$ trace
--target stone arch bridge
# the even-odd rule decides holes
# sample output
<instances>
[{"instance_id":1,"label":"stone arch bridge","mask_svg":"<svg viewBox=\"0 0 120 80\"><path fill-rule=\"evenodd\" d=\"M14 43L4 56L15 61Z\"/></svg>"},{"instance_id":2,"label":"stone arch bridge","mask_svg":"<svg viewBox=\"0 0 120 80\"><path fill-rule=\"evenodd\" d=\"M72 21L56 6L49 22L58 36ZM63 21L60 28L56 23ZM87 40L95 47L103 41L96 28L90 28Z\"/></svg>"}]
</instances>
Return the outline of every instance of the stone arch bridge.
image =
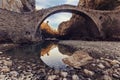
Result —
<instances>
[{"instance_id":1,"label":"stone arch bridge","mask_svg":"<svg viewBox=\"0 0 120 80\"><path fill-rule=\"evenodd\" d=\"M7 36L13 40L15 42L25 41L29 41L36 42L43 40L42 39L41 33L40 26L45 19L51 15L56 14L54 13L64 12L68 12L77 14L84 17L85 19L93 21L95 23L97 31L98 31L100 37L104 38L108 37L120 39L120 10L104 11L88 9L82 7L78 8L77 6L69 5L58 5L60 6L56 6L45 9L43 9L29 13L21 13L21 14L4 10L0 9L0 21L2 20L4 22L8 22L8 24L2 24L0 22L0 26L2 26L4 30L5 28L5 27L9 25L9 27L7 29L8 31ZM1 16L5 16L5 18L3 17ZM7 19L11 19L10 21ZM9 31L10 28L11 31ZM89 26L88 27L89 29Z\"/></svg>"}]
</instances>

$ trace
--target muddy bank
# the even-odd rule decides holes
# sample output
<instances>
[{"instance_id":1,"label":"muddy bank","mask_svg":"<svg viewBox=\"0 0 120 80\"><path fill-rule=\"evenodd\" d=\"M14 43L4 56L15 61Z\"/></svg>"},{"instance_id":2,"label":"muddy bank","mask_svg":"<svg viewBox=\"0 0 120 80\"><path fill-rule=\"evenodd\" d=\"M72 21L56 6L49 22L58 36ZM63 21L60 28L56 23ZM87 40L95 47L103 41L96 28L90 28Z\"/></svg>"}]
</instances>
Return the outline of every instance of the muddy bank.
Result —
<instances>
[{"instance_id":1,"label":"muddy bank","mask_svg":"<svg viewBox=\"0 0 120 80\"><path fill-rule=\"evenodd\" d=\"M3 50L3 52L14 48L19 46L20 44L8 43L0 43L0 51L2 52Z\"/></svg>"}]
</instances>

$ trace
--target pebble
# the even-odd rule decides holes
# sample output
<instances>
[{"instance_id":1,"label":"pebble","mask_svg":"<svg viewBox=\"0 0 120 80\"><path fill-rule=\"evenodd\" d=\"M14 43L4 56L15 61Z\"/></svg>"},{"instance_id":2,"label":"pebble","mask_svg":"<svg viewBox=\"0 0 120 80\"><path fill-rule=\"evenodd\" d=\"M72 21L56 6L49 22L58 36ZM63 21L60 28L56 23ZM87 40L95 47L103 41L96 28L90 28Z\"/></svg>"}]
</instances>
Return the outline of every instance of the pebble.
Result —
<instances>
[{"instance_id":1,"label":"pebble","mask_svg":"<svg viewBox=\"0 0 120 80\"><path fill-rule=\"evenodd\" d=\"M25 76L24 74L20 74L20 76L18 80L24 80Z\"/></svg>"},{"instance_id":2,"label":"pebble","mask_svg":"<svg viewBox=\"0 0 120 80\"><path fill-rule=\"evenodd\" d=\"M66 72L61 72L61 76L63 77L67 77L68 73Z\"/></svg>"},{"instance_id":3,"label":"pebble","mask_svg":"<svg viewBox=\"0 0 120 80\"><path fill-rule=\"evenodd\" d=\"M21 66L16 67L19 69L23 67Z\"/></svg>"},{"instance_id":4,"label":"pebble","mask_svg":"<svg viewBox=\"0 0 120 80\"><path fill-rule=\"evenodd\" d=\"M91 65L95 67L96 65L97 64L93 64Z\"/></svg>"},{"instance_id":5,"label":"pebble","mask_svg":"<svg viewBox=\"0 0 120 80\"><path fill-rule=\"evenodd\" d=\"M87 75L93 76L94 74L95 73L89 70L85 69L84 68L84 73Z\"/></svg>"},{"instance_id":6,"label":"pebble","mask_svg":"<svg viewBox=\"0 0 120 80\"><path fill-rule=\"evenodd\" d=\"M102 69L106 68L105 67L101 62L99 65L98 63L98 67Z\"/></svg>"},{"instance_id":7,"label":"pebble","mask_svg":"<svg viewBox=\"0 0 120 80\"><path fill-rule=\"evenodd\" d=\"M0 64L4 63L2 62L4 61L0 60Z\"/></svg>"},{"instance_id":8,"label":"pebble","mask_svg":"<svg viewBox=\"0 0 120 80\"><path fill-rule=\"evenodd\" d=\"M110 76L106 75L104 75L103 78L103 80L112 80L112 78Z\"/></svg>"},{"instance_id":9,"label":"pebble","mask_svg":"<svg viewBox=\"0 0 120 80\"><path fill-rule=\"evenodd\" d=\"M6 75L0 75L0 80L4 80Z\"/></svg>"},{"instance_id":10,"label":"pebble","mask_svg":"<svg viewBox=\"0 0 120 80\"><path fill-rule=\"evenodd\" d=\"M110 63L106 61L104 61L105 66L107 67L111 67Z\"/></svg>"},{"instance_id":11,"label":"pebble","mask_svg":"<svg viewBox=\"0 0 120 80\"><path fill-rule=\"evenodd\" d=\"M15 71L11 71L10 74L15 77L17 77L19 73Z\"/></svg>"},{"instance_id":12,"label":"pebble","mask_svg":"<svg viewBox=\"0 0 120 80\"><path fill-rule=\"evenodd\" d=\"M10 70L7 66L3 66L1 70L3 72L9 72Z\"/></svg>"},{"instance_id":13,"label":"pebble","mask_svg":"<svg viewBox=\"0 0 120 80\"><path fill-rule=\"evenodd\" d=\"M6 58L6 60L10 60L10 58Z\"/></svg>"},{"instance_id":14,"label":"pebble","mask_svg":"<svg viewBox=\"0 0 120 80\"><path fill-rule=\"evenodd\" d=\"M119 64L117 64L113 66L115 67L113 68L119 68L120 66Z\"/></svg>"},{"instance_id":15,"label":"pebble","mask_svg":"<svg viewBox=\"0 0 120 80\"><path fill-rule=\"evenodd\" d=\"M120 64L120 62L116 60L112 60L111 63L113 65Z\"/></svg>"},{"instance_id":16,"label":"pebble","mask_svg":"<svg viewBox=\"0 0 120 80\"><path fill-rule=\"evenodd\" d=\"M46 80L54 80L56 77L56 75L52 75L48 76L48 79Z\"/></svg>"},{"instance_id":17,"label":"pebble","mask_svg":"<svg viewBox=\"0 0 120 80\"><path fill-rule=\"evenodd\" d=\"M2 57L2 59L6 59L6 57Z\"/></svg>"},{"instance_id":18,"label":"pebble","mask_svg":"<svg viewBox=\"0 0 120 80\"><path fill-rule=\"evenodd\" d=\"M76 74L72 75L72 80L79 80L79 79L78 75L74 75Z\"/></svg>"},{"instance_id":19,"label":"pebble","mask_svg":"<svg viewBox=\"0 0 120 80\"><path fill-rule=\"evenodd\" d=\"M4 53L0 51L0 54Z\"/></svg>"},{"instance_id":20,"label":"pebble","mask_svg":"<svg viewBox=\"0 0 120 80\"><path fill-rule=\"evenodd\" d=\"M114 77L118 79L120 79L120 76L117 74L113 74L113 78Z\"/></svg>"},{"instance_id":21,"label":"pebble","mask_svg":"<svg viewBox=\"0 0 120 80\"><path fill-rule=\"evenodd\" d=\"M36 64L32 64L33 67L37 65Z\"/></svg>"},{"instance_id":22,"label":"pebble","mask_svg":"<svg viewBox=\"0 0 120 80\"><path fill-rule=\"evenodd\" d=\"M3 60L3 64L7 66L12 66L12 61L9 61Z\"/></svg>"},{"instance_id":23,"label":"pebble","mask_svg":"<svg viewBox=\"0 0 120 80\"><path fill-rule=\"evenodd\" d=\"M67 78L63 78L62 80L67 80Z\"/></svg>"},{"instance_id":24,"label":"pebble","mask_svg":"<svg viewBox=\"0 0 120 80\"><path fill-rule=\"evenodd\" d=\"M59 70L55 70L55 74L59 74L61 72Z\"/></svg>"}]
</instances>

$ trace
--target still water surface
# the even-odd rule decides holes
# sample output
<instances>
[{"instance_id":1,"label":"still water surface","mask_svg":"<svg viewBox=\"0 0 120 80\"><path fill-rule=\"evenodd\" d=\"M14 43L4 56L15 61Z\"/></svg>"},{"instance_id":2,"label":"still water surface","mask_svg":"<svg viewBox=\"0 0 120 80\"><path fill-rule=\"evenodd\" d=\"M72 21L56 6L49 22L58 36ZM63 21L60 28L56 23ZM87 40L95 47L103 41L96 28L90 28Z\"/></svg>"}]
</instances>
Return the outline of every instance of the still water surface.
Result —
<instances>
[{"instance_id":1,"label":"still water surface","mask_svg":"<svg viewBox=\"0 0 120 80\"><path fill-rule=\"evenodd\" d=\"M45 65L51 68L60 69L65 69L68 65L63 62L62 59L63 59L71 55L74 50L69 48L70 47L62 46L64 45L60 45L56 42L46 41L45 42L41 44L27 45L21 46L21 47L10 50L7 52L13 59L15 58L19 60L22 60L27 61L32 63L34 62L29 61L32 59L36 60L35 61L34 63L37 63L37 65ZM40 63L38 64L37 62L39 61Z\"/></svg>"},{"instance_id":2,"label":"still water surface","mask_svg":"<svg viewBox=\"0 0 120 80\"><path fill-rule=\"evenodd\" d=\"M61 53L59 50L57 43L52 43L48 45L47 46L47 47L41 49L41 54L40 58L44 63L53 68L57 68L57 69L61 68L65 68L66 66L67 65L63 63L62 59L68 57L67 55Z\"/></svg>"}]
</instances>

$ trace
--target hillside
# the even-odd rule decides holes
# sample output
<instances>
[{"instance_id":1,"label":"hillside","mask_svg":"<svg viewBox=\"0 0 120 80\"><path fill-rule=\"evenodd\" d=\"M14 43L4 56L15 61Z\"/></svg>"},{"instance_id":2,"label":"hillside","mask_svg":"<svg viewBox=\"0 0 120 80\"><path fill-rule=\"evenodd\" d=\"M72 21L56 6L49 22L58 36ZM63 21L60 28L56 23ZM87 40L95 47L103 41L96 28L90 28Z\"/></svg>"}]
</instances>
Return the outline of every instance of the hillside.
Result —
<instances>
[{"instance_id":1,"label":"hillside","mask_svg":"<svg viewBox=\"0 0 120 80\"><path fill-rule=\"evenodd\" d=\"M74 14L73 14L71 19L65 22L63 22L59 25L58 30L61 36L65 36L62 38L66 39L77 40L102 40L104 39L100 37L98 32L96 28L96 25L92 20L88 19L84 19L86 18L80 15ZM78 7L83 7L91 9L100 10L111 10L118 9L120 6L120 1L118 0L80 0L78 4ZM109 33L106 33L108 31L105 31L106 35L105 33L104 37L106 37L108 35L110 35L109 41L110 40L114 40L111 37L111 35ZM107 38L108 40L108 37ZM105 39L106 41L106 38Z\"/></svg>"},{"instance_id":2,"label":"hillside","mask_svg":"<svg viewBox=\"0 0 120 80\"><path fill-rule=\"evenodd\" d=\"M52 29L50 25L47 23L42 23L40 29L41 27L42 33L42 35L46 38L51 38L52 36L52 38L57 36L58 34L58 32L56 30Z\"/></svg>"}]
</instances>

